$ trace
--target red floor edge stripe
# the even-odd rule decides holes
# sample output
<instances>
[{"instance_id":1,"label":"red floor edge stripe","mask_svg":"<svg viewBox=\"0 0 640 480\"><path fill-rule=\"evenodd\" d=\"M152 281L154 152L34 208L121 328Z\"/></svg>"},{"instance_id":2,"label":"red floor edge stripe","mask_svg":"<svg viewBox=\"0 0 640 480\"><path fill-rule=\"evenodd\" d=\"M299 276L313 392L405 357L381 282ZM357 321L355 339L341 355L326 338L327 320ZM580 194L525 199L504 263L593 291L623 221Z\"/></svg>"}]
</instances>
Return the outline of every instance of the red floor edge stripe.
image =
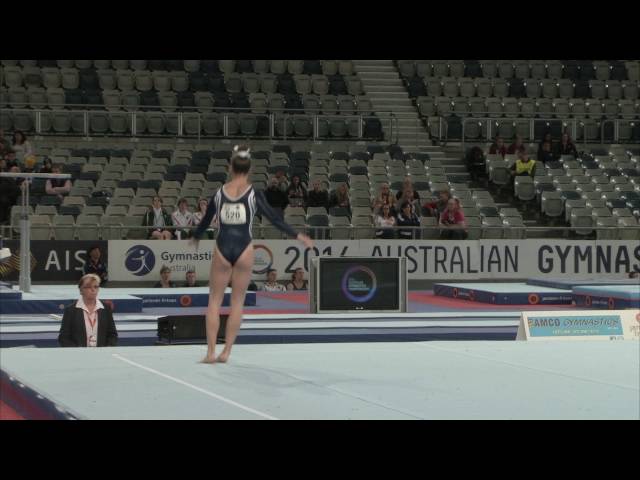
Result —
<instances>
[{"instance_id":1,"label":"red floor edge stripe","mask_svg":"<svg viewBox=\"0 0 640 480\"><path fill-rule=\"evenodd\" d=\"M282 300L287 302L296 303L303 303L308 304L309 300L309 292L295 293L280 293L262 292L262 296L273 299L278 300Z\"/></svg>"},{"instance_id":2,"label":"red floor edge stripe","mask_svg":"<svg viewBox=\"0 0 640 480\"><path fill-rule=\"evenodd\" d=\"M26 418L22 416L7 404L0 400L0 420L26 420Z\"/></svg>"}]
</instances>

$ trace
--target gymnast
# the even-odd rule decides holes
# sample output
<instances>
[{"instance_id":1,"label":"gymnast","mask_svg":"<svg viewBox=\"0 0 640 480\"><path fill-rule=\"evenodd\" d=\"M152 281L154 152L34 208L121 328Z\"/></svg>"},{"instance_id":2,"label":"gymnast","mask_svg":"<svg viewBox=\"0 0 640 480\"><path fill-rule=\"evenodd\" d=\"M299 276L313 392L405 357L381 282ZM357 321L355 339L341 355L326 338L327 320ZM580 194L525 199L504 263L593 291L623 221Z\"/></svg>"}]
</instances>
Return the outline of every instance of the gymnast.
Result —
<instances>
[{"instance_id":1,"label":"gymnast","mask_svg":"<svg viewBox=\"0 0 640 480\"><path fill-rule=\"evenodd\" d=\"M206 322L207 340L208 348L203 363L227 362L242 321L242 312L246 291L251 279L254 256L252 241L252 227L255 215L260 212L276 227L290 236L296 238L308 248L313 248L313 241L305 234L296 232L290 225L286 224L267 202L262 191L256 191L248 180L251 163L250 150L247 146L239 145L234 148L230 164L231 180L221 187L210 200L204 217L195 231L190 243L197 249L199 240L203 235L214 217L218 220L219 229L213 258L210 271L210 291ZM224 296L224 291L230 280L232 288L230 313L227 320L224 349L216 359L215 354L216 339L219 328L219 312Z\"/></svg>"}]
</instances>

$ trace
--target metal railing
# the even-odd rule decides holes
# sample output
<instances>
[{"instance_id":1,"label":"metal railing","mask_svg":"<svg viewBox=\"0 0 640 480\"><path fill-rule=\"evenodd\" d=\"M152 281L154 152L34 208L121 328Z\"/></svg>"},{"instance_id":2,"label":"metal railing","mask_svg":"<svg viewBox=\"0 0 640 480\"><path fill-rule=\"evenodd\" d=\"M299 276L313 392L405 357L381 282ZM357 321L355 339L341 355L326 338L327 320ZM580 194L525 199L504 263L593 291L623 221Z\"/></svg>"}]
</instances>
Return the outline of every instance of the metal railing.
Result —
<instances>
[{"instance_id":1,"label":"metal railing","mask_svg":"<svg viewBox=\"0 0 640 480\"><path fill-rule=\"evenodd\" d=\"M30 239L31 232L29 207L30 203L30 187L32 179L59 179L64 180L72 178L70 174L25 173L9 172L0 172L0 177L4 178L19 179L23 180L19 187L21 191L20 218L20 265L29 265ZM31 281L30 270L25 268L20 270L19 284L23 292L31 292Z\"/></svg>"},{"instance_id":2,"label":"metal railing","mask_svg":"<svg viewBox=\"0 0 640 480\"><path fill-rule=\"evenodd\" d=\"M419 137L422 135L429 135L430 133L425 126L424 119L412 112L396 112L393 114L397 120L398 129L395 141L397 143L400 136L400 129L406 134L403 137L404 141L410 141L411 137L413 137L413 141L416 145L420 142ZM402 127L400 127L400 122L403 122Z\"/></svg>"},{"instance_id":3,"label":"metal railing","mask_svg":"<svg viewBox=\"0 0 640 480\"><path fill-rule=\"evenodd\" d=\"M517 129L517 123L523 124L525 120L528 124L528 129L527 138L531 139L535 139L535 130L536 124L544 123L548 128L552 122L557 123L562 122L561 128L571 128L570 134L572 138L576 138L577 128L579 119L569 119L565 120L552 117L503 118L484 116L486 117L464 117L462 120L462 137L461 141L463 150L464 150L467 137L467 124L472 123L477 123L482 127L486 127L486 135L480 137L490 141L495 137L494 128L497 130L502 123L512 123L516 131ZM445 117L439 117L440 121L445 123L446 137L448 139L448 123Z\"/></svg>"},{"instance_id":4,"label":"metal railing","mask_svg":"<svg viewBox=\"0 0 640 480\"><path fill-rule=\"evenodd\" d=\"M392 134L398 131L396 114L389 111L375 112L371 111L335 114L327 113L309 113L304 109L267 109L263 112L248 108L218 107L178 107L172 108L153 106L134 107L126 105L110 105L105 109L105 105L64 105L72 108L57 108L13 108L2 111L14 114L29 114L31 124L20 129L40 135L80 135L88 139L93 135L98 136L131 137L149 137L172 136L187 138L195 138L242 137L278 139L297 138L311 138L315 140L330 139L380 139L365 136L365 120L377 120L381 122L381 135L386 128ZM152 118L154 114L163 119L161 131L144 134L138 128L141 118ZM243 116L261 120L268 125L268 132L260 133L257 124L255 131L242 131L239 123ZM331 136L330 125L326 125L326 133L322 127L322 121L341 120L346 122L346 136ZM69 128L64 132L56 132L53 117L57 114L69 115ZM299 119L308 119L312 127L309 135L296 135L294 122ZM111 131L110 117L124 117L128 120L118 132ZM108 125L105 130L96 131L91 125L94 117L105 117ZM222 123L219 133L209 133L204 126L205 120L217 121ZM197 131L185 131L185 121L197 121ZM350 130L349 123L358 122L357 132ZM237 131L231 131L230 126L237 120ZM293 131L294 135L287 135L287 131Z\"/></svg>"},{"instance_id":5,"label":"metal railing","mask_svg":"<svg viewBox=\"0 0 640 480\"><path fill-rule=\"evenodd\" d=\"M640 122L640 118L629 115L614 119L598 119L595 124L588 121L584 118L558 118L551 112L542 116L534 116L501 117L501 113L495 112L495 116L490 116L493 112L481 112L479 116L470 116L479 114L475 112L460 117L462 129L460 141L464 150L465 143L469 142L466 125L470 123L478 123L481 129L479 138L470 141L484 140L490 141L494 138L497 130L501 124L511 124L517 134L518 124L522 125L524 122L528 122L528 132L527 137L532 141L536 139L536 125L543 123L548 129L553 125L559 125L561 131L567 131L575 141L578 137L578 133L581 133L580 143L586 148L589 144L598 143L602 145L606 143L620 143L621 139L625 143L633 143L640 142L640 138L633 140L632 136L621 138L620 131L620 125L626 125L632 129ZM448 117L442 116L432 116L428 123L429 133L433 136L431 126L435 118L438 123L437 139L445 145L449 140L449 126ZM605 127L613 123L613 133L610 138L606 138ZM599 130L599 135L593 136L589 129L595 127Z\"/></svg>"},{"instance_id":6,"label":"metal railing","mask_svg":"<svg viewBox=\"0 0 640 480\"><path fill-rule=\"evenodd\" d=\"M384 238L377 235L376 232L391 232L390 239L406 239L439 240L443 232L459 230L464 230L468 239L531 239L548 238L563 239L640 240L640 225L636 226L541 226L511 225L507 226L471 225L464 227L446 227L438 225L379 227L373 225L340 225L330 226L294 225L294 228L306 233L317 239L371 239ZM55 230L72 230L76 232L81 229L86 233L95 233L95 235L79 235L77 240L88 240L147 239L150 231L157 230L157 227L151 226L120 224L89 224L55 225L31 224L31 232L47 230L50 236L41 240L55 239ZM276 229L269 225L254 225L254 239L286 239L284 234L264 236L263 229ZM193 231L196 227L165 226L162 230L177 231ZM17 232L19 226L11 224L3 227L11 231L4 237L10 240L12 232ZM400 231L409 231L413 234L409 238L399 236ZM218 229L212 227L207 231L213 231L212 239L216 237ZM71 239L67 234L63 240L76 240L75 233ZM120 230L120 234L114 236L112 232ZM336 231L341 233L337 236L331 234ZM349 232L348 237L344 235L345 231ZM203 239L209 238L205 235Z\"/></svg>"}]
</instances>

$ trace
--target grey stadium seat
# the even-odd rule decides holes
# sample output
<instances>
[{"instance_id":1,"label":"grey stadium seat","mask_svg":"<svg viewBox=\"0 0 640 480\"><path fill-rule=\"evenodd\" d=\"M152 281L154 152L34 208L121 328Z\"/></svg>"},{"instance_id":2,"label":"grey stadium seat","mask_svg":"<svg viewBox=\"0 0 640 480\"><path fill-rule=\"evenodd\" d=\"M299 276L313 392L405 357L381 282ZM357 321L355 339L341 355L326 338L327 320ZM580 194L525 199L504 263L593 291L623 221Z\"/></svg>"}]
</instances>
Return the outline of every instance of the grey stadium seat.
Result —
<instances>
[{"instance_id":1,"label":"grey stadium seat","mask_svg":"<svg viewBox=\"0 0 640 480\"><path fill-rule=\"evenodd\" d=\"M517 216L515 217L506 217L503 219L504 231L503 229L504 238L516 239L520 239L525 238L526 232L526 226L523 221L521 217Z\"/></svg>"},{"instance_id":2,"label":"grey stadium seat","mask_svg":"<svg viewBox=\"0 0 640 480\"><path fill-rule=\"evenodd\" d=\"M590 235L593 231L594 219L591 213L591 209L573 208L571 215L571 226L577 234L582 235Z\"/></svg>"},{"instance_id":3,"label":"grey stadium seat","mask_svg":"<svg viewBox=\"0 0 640 480\"><path fill-rule=\"evenodd\" d=\"M31 240L48 240L51 236L51 222L48 215L30 215L31 225Z\"/></svg>"},{"instance_id":4,"label":"grey stadium seat","mask_svg":"<svg viewBox=\"0 0 640 480\"><path fill-rule=\"evenodd\" d=\"M118 240L123 238L124 229L123 228L124 220L123 222L124 216L103 215L100 219L101 226L100 231L100 235L103 240Z\"/></svg>"},{"instance_id":5,"label":"grey stadium seat","mask_svg":"<svg viewBox=\"0 0 640 480\"><path fill-rule=\"evenodd\" d=\"M57 215L53 217L52 223L54 226L54 232L56 240L73 240L75 235L74 229L75 221L73 215Z\"/></svg>"}]
</instances>

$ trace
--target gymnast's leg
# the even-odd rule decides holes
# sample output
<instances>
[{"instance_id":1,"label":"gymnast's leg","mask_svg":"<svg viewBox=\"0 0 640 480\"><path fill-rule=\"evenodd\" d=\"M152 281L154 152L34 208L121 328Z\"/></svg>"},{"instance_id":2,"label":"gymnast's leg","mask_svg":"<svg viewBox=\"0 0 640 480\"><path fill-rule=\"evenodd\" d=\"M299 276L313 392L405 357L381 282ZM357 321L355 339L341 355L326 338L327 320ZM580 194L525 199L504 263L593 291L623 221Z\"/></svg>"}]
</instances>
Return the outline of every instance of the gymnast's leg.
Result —
<instances>
[{"instance_id":1,"label":"gymnast's leg","mask_svg":"<svg viewBox=\"0 0 640 480\"><path fill-rule=\"evenodd\" d=\"M224 293L232 274L232 268L230 264L222 255L216 247L211 265L210 274L210 293L206 321L207 343L208 347L206 356L202 362L205 363L215 363L215 349L219 325L219 314L221 305L224 298Z\"/></svg>"},{"instance_id":2,"label":"gymnast's leg","mask_svg":"<svg viewBox=\"0 0 640 480\"><path fill-rule=\"evenodd\" d=\"M222 353L217 359L218 362L226 362L230 354L232 346L235 342L242 320L242 316L245 296L251 277L254 260L254 252L253 245L249 244L237 261L233 267L233 272L231 278L232 284L231 307L226 326L225 345Z\"/></svg>"}]
</instances>

